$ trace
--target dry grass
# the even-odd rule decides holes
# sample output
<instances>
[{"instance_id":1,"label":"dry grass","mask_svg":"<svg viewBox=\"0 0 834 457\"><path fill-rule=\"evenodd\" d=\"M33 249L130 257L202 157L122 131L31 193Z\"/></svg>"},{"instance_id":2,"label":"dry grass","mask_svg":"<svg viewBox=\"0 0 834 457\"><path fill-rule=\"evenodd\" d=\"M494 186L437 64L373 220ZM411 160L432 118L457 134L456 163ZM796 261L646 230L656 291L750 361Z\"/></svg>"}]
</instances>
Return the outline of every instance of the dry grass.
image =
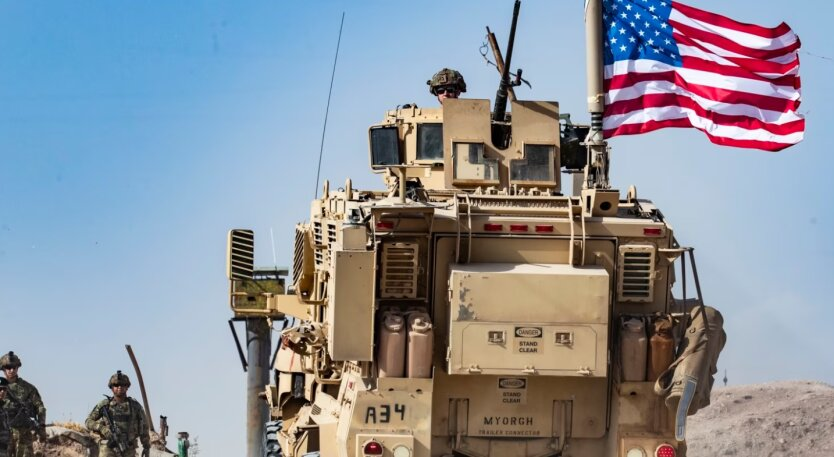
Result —
<instances>
[{"instance_id":1,"label":"dry grass","mask_svg":"<svg viewBox=\"0 0 834 457\"><path fill-rule=\"evenodd\" d=\"M82 433L89 433L85 426L79 423L69 421L67 422L54 422L53 425Z\"/></svg>"}]
</instances>

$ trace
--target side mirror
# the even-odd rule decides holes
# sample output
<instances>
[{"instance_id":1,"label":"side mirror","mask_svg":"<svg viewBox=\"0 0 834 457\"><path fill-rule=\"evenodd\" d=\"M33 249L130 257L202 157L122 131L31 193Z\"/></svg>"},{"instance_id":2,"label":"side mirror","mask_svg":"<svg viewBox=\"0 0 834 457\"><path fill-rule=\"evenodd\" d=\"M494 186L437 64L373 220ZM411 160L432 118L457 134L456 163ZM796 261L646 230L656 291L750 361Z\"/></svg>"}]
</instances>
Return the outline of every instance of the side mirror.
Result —
<instances>
[{"instance_id":1,"label":"side mirror","mask_svg":"<svg viewBox=\"0 0 834 457\"><path fill-rule=\"evenodd\" d=\"M229 280L237 280L252 279L254 271L254 234L253 230L237 229L229 230L227 245L227 276Z\"/></svg>"}]
</instances>

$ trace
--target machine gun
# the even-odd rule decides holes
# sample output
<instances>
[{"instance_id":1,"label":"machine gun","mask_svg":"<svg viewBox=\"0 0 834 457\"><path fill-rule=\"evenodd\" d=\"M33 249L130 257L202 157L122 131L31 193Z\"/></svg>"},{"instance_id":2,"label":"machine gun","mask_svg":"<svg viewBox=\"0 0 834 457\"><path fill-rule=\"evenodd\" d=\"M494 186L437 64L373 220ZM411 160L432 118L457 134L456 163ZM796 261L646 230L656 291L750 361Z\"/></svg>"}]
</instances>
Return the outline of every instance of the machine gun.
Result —
<instances>
[{"instance_id":1,"label":"machine gun","mask_svg":"<svg viewBox=\"0 0 834 457\"><path fill-rule=\"evenodd\" d=\"M102 412L106 420L108 428L111 434L111 439L108 440L108 447L114 449L118 448L120 455L125 456L128 446L122 438L122 434L118 429L110 413L109 404L102 407ZM104 395L109 401L112 401L112 397Z\"/></svg>"},{"instance_id":2,"label":"machine gun","mask_svg":"<svg viewBox=\"0 0 834 457\"><path fill-rule=\"evenodd\" d=\"M31 402L25 402L19 399L9 390L7 390L6 395L9 400L16 405L16 412L13 417L8 417L8 423L10 427L31 428L38 431L43 428L39 420Z\"/></svg>"},{"instance_id":3,"label":"machine gun","mask_svg":"<svg viewBox=\"0 0 834 457\"><path fill-rule=\"evenodd\" d=\"M506 148L509 143L510 133L510 127L506 123L506 115L507 101L509 93L509 88L520 85L521 81L522 69L517 69L515 80L510 81L510 68L513 50L516 27L521 4L520 0L516 0L514 6L512 21L506 56L493 110L492 123L492 141L494 145L500 148Z\"/></svg>"},{"instance_id":4,"label":"machine gun","mask_svg":"<svg viewBox=\"0 0 834 457\"><path fill-rule=\"evenodd\" d=\"M40 440L45 442L47 436L45 426L41 422L31 402L25 402L19 399L8 389L6 395L9 400L17 406L17 412L11 417L5 416L5 421L8 427L23 428L31 429L36 432Z\"/></svg>"}]
</instances>

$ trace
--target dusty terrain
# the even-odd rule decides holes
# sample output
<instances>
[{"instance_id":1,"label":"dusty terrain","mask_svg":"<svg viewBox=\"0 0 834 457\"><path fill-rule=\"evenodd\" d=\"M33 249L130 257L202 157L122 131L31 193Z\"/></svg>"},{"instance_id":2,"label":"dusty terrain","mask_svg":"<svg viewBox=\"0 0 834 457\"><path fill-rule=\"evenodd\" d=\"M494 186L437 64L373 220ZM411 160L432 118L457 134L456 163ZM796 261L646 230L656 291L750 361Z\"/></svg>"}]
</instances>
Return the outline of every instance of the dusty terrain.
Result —
<instances>
[{"instance_id":1,"label":"dusty terrain","mask_svg":"<svg viewBox=\"0 0 834 457\"><path fill-rule=\"evenodd\" d=\"M63 423L47 427L48 442L45 446L40 443L35 443L35 455L45 457L89 457L98 455L98 446L90 433L80 424L72 423ZM151 432L152 447L151 452L151 457L175 457L175 454L168 452L163 445L157 433ZM137 449L137 457L141 455Z\"/></svg>"},{"instance_id":2,"label":"dusty terrain","mask_svg":"<svg viewBox=\"0 0 834 457\"><path fill-rule=\"evenodd\" d=\"M819 382L799 381L773 383L714 388L712 395L711 405L690 418L687 431L688 457L773 457L806 456L834 457L834 387ZM46 452L46 457L86 457L95 446L80 426L73 431L62 427L50 427L50 442ZM157 443L159 450L154 450L153 457L173 455L161 451L161 446Z\"/></svg>"},{"instance_id":3,"label":"dusty terrain","mask_svg":"<svg viewBox=\"0 0 834 457\"><path fill-rule=\"evenodd\" d=\"M715 388L712 393L711 405L690 418L687 431L688 457L719 457L723 456L750 457L815 456L834 457L834 387L819 382L799 381L782 382Z\"/></svg>"}]
</instances>

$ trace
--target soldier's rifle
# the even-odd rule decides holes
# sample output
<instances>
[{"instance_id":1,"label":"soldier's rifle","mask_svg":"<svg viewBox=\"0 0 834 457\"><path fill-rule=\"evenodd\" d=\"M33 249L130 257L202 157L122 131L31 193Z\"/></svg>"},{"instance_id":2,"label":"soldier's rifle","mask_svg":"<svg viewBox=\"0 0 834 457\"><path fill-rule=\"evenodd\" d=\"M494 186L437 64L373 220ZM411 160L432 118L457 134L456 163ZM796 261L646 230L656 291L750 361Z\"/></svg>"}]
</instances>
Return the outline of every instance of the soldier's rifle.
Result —
<instances>
[{"instance_id":1,"label":"soldier's rifle","mask_svg":"<svg viewBox=\"0 0 834 457\"><path fill-rule=\"evenodd\" d=\"M112 438L108 440L108 447L113 449L118 448L120 455L125 456L125 452L127 451L128 447L122 437L123 435L119 430L111 414L110 415L109 405L112 400L111 396L103 395L108 399L108 403L102 407L102 411Z\"/></svg>"},{"instance_id":2,"label":"soldier's rifle","mask_svg":"<svg viewBox=\"0 0 834 457\"><path fill-rule=\"evenodd\" d=\"M11 427L30 427L38 431L45 427L40 422L31 401L23 401L19 399L12 393L10 389L7 389L6 396L10 401L16 405L16 413L13 417L8 419L8 422Z\"/></svg>"}]
</instances>

